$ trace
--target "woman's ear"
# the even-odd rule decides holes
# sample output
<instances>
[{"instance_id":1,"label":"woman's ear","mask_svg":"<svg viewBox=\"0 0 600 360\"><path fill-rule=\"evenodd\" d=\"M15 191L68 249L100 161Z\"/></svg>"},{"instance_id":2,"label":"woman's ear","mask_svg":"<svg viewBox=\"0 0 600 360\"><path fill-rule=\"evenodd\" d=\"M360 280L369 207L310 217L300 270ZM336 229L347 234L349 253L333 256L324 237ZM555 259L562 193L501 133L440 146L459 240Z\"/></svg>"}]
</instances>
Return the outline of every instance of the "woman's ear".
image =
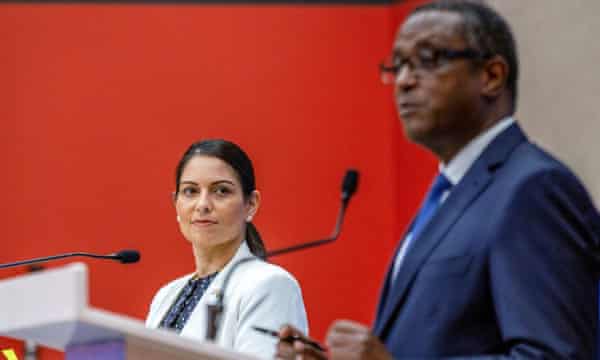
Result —
<instances>
[{"instance_id":1,"label":"woman's ear","mask_svg":"<svg viewBox=\"0 0 600 360\"><path fill-rule=\"evenodd\" d=\"M176 204L177 194L176 192L172 192L171 195L171 200L174 207L176 211L176 219L178 223L181 222L181 218L179 214L177 213L177 209Z\"/></svg>"},{"instance_id":2,"label":"woman's ear","mask_svg":"<svg viewBox=\"0 0 600 360\"><path fill-rule=\"evenodd\" d=\"M260 206L261 196L260 192L258 190L254 190L248 197L247 202L247 212L246 221L250 223L257 212Z\"/></svg>"}]
</instances>

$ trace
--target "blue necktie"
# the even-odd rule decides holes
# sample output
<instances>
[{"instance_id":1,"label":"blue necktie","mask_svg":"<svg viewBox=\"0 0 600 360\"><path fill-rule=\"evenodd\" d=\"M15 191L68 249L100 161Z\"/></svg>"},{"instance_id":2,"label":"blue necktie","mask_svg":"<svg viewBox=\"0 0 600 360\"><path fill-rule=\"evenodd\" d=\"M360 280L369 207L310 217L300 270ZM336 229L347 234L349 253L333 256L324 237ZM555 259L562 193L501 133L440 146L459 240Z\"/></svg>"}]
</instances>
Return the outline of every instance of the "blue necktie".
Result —
<instances>
[{"instance_id":1,"label":"blue necktie","mask_svg":"<svg viewBox=\"0 0 600 360\"><path fill-rule=\"evenodd\" d=\"M440 172L434 181L420 210L415 219L407 235L404 239L405 243L396 255L392 269L391 283L393 283L395 280L404 258L415 240L433 215L441 203L442 196L446 190L450 189L452 185L448 179Z\"/></svg>"},{"instance_id":2,"label":"blue necktie","mask_svg":"<svg viewBox=\"0 0 600 360\"><path fill-rule=\"evenodd\" d=\"M429 221L441 203L441 198L445 191L449 190L452 186L451 182L440 172L435 179L431 188L429 191L425 201L414 221L409 236L413 239L417 238L423 228Z\"/></svg>"}]
</instances>

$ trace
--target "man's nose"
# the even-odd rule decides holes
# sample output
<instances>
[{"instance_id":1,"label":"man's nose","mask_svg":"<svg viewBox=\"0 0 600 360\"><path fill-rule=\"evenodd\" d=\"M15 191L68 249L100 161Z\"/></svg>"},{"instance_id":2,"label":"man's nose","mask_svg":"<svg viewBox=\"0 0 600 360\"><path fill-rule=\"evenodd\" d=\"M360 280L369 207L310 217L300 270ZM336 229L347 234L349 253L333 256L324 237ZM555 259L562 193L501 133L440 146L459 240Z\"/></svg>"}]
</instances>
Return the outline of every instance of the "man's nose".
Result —
<instances>
[{"instance_id":1,"label":"man's nose","mask_svg":"<svg viewBox=\"0 0 600 360\"><path fill-rule=\"evenodd\" d=\"M395 81L395 85L398 91L399 90L405 91L410 89L416 85L417 81L417 77L415 76L415 72L412 67L406 64L400 68L396 76Z\"/></svg>"}]
</instances>

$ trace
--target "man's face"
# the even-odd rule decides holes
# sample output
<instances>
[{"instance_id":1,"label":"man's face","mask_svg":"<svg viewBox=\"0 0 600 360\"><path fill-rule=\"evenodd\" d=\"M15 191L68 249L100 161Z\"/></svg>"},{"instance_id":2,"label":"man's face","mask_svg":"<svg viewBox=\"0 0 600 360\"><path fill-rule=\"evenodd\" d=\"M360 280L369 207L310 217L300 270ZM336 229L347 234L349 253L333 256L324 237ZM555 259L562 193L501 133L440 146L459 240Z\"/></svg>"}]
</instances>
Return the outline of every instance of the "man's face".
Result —
<instances>
[{"instance_id":1,"label":"man's face","mask_svg":"<svg viewBox=\"0 0 600 360\"><path fill-rule=\"evenodd\" d=\"M400 27L395 40L392 57L405 64L400 70L394 85L394 91L397 109L408 138L427 147L436 153L440 154L440 148L464 145L465 138L470 136L477 127L473 123L479 120L481 101L478 71L470 60L464 58L448 59L443 56L444 50L457 51L468 49L468 44L461 32L462 20L460 14L438 11L426 11L412 16Z\"/></svg>"}]
</instances>

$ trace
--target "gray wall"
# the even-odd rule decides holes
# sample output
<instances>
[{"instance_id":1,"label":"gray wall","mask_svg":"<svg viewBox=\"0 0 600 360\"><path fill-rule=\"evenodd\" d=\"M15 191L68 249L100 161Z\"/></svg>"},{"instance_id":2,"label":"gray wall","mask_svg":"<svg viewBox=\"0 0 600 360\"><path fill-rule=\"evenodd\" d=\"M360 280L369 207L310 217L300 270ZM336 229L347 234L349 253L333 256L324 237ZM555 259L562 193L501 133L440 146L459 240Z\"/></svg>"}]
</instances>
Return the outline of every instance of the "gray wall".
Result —
<instances>
[{"instance_id":1,"label":"gray wall","mask_svg":"<svg viewBox=\"0 0 600 360\"><path fill-rule=\"evenodd\" d=\"M520 92L517 118L533 139L569 165L583 180L598 205L600 201L600 41L600 0L488 0L490 4L501 12L511 24L517 40L521 64Z\"/></svg>"}]
</instances>

